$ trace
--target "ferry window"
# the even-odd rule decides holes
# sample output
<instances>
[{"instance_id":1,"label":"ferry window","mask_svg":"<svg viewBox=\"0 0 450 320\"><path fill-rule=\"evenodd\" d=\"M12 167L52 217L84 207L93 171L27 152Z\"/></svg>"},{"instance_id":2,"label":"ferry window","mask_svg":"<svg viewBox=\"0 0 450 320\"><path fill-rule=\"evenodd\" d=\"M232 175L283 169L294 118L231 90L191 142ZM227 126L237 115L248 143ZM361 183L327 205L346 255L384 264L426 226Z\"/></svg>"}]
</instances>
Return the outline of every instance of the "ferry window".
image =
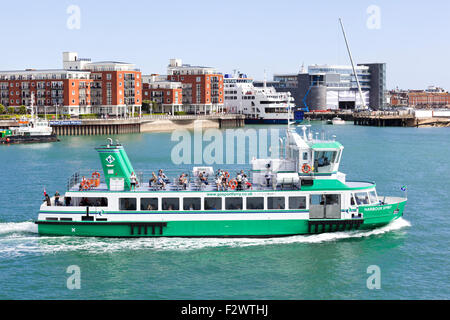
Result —
<instances>
[{"instance_id":1,"label":"ferry window","mask_svg":"<svg viewBox=\"0 0 450 320\"><path fill-rule=\"evenodd\" d=\"M120 198L119 201L119 210L136 210L136 198Z\"/></svg>"},{"instance_id":2,"label":"ferry window","mask_svg":"<svg viewBox=\"0 0 450 320\"><path fill-rule=\"evenodd\" d=\"M267 205L268 209L285 209L285 198L283 197L268 197L267 200Z\"/></svg>"},{"instance_id":3,"label":"ferry window","mask_svg":"<svg viewBox=\"0 0 450 320\"><path fill-rule=\"evenodd\" d=\"M241 210L243 207L243 199L240 197L227 197L229 198L225 198L225 209L228 210Z\"/></svg>"},{"instance_id":4,"label":"ferry window","mask_svg":"<svg viewBox=\"0 0 450 320\"><path fill-rule=\"evenodd\" d=\"M204 198L204 206L205 210L222 210L222 198L207 197L209 198Z\"/></svg>"},{"instance_id":5,"label":"ferry window","mask_svg":"<svg viewBox=\"0 0 450 320\"><path fill-rule=\"evenodd\" d=\"M327 194L326 196L325 194L326 205L340 205L340 195L338 194Z\"/></svg>"},{"instance_id":6,"label":"ferry window","mask_svg":"<svg viewBox=\"0 0 450 320\"><path fill-rule=\"evenodd\" d=\"M200 210L201 208L201 199L199 198L184 198L183 201L183 210Z\"/></svg>"},{"instance_id":7,"label":"ferry window","mask_svg":"<svg viewBox=\"0 0 450 320\"><path fill-rule=\"evenodd\" d=\"M308 160L308 153L307 152L303 152L303 160Z\"/></svg>"},{"instance_id":8,"label":"ferry window","mask_svg":"<svg viewBox=\"0 0 450 320\"><path fill-rule=\"evenodd\" d=\"M141 210L148 211L154 210L158 210L158 198L141 198L141 206L140 204Z\"/></svg>"},{"instance_id":9,"label":"ferry window","mask_svg":"<svg viewBox=\"0 0 450 320\"><path fill-rule=\"evenodd\" d=\"M355 205L354 194L351 194L351 205L354 206Z\"/></svg>"},{"instance_id":10,"label":"ferry window","mask_svg":"<svg viewBox=\"0 0 450 320\"><path fill-rule=\"evenodd\" d=\"M311 195L310 198L310 204L313 205L323 205L325 204L324 200L324 196L323 195L319 195L315 194L317 195Z\"/></svg>"},{"instance_id":11,"label":"ferry window","mask_svg":"<svg viewBox=\"0 0 450 320\"><path fill-rule=\"evenodd\" d=\"M355 193L355 200L356 198L357 205L362 205L369 204L368 194L365 192L361 192L359 193Z\"/></svg>"},{"instance_id":12,"label":"ferry window","mask_svg":"<svg viewBox=\"0 0 450 320\"><path fill-rule=\"evenodd\" d=\"M321 167L327 166L335 162L337 152L335 151L317 151L315 152L314 153L314 165L316 168Z\"/></svg>"},{"instance_id":13,"label":"ferry window","mask_svg":"<svg viewBox=\"0 0 450 320\"><path fill-rule=\"evenodd\" d=\"M262 197L247 197L246 200L247 203L246 208L249 210L264 209L264 198Z\"/></svg>"},{"instance_id":14,"label":"ferry window","mask_svg":"<svg viewBox=\"0 0 450 320\"><path fill-rule=\"evenodd\" d=\"M289 209L306 209L306 197L304 196L300 197L289 197Z\"/></svg>"},{"instance_id":15,"label":"ferry window","mask_svg":"<svg viewBox=\"0 0 450 320\"><path fill-rule=\"evenodd\" d=\"M66 206L78 206L99 207L106 207L108 206L108 202L107 198L99 197L89 197L75 198L67 197L66 196L65 201Z\"/></svg>"},{"instance_id":16,"label":"ferry window","mask_svg":"<svg viewBox=\"0 0 450 320\"><path fill-rule=\"evenodd\" d=\"M378 201L375 191L370 191L369 194L370 203L377 203Z\"/></svg>"},{"instance_id":17,"label":"ferry window","mask_svg":"<svg viewBox=\"0 0 450 320\"><path fill-rule=\"evenodd\" d=\"M162 210L179 210L179 198L162 198Z\"/></svg>"}]
</instances>

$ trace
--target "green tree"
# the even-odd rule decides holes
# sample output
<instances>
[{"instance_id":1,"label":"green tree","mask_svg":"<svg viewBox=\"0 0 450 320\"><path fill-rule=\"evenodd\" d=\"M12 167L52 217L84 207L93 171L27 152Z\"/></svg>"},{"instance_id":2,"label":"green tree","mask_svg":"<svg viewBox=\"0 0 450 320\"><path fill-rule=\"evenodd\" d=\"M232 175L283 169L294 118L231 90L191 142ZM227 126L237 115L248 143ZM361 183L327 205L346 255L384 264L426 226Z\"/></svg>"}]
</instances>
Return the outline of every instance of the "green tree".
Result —
<instances>
[{"instance_id":1,"label":"green tree","mask_svg":"<svg viewBox=\"0 0 450 320\"><path fill-rule=\"evenodd\" d=\"M25 106L23 105L22 104L19 108L18 113L22 115L26 114L27 112L27 110Z\"/></svg>"},{"instance_id":2,"label":"green tree","mask_svg":"<svg viewBox=\"0 0 450 320\"><path fill-rule=\"evenodd\" d=\"M11 106L9 107L8 108L8 113L12 115L15 114L15 108Z\"/></svg>"},{"instance_id":3,"label":"green tree","mask_svg":"<svg viewBox=\"0 0 450 320\"><path fill-rule=\"evenodd\" d=\"M0 104L0 114L4 114L6 111L6 107L5 109L4 105Z\"/></svg>"}]
</instances>

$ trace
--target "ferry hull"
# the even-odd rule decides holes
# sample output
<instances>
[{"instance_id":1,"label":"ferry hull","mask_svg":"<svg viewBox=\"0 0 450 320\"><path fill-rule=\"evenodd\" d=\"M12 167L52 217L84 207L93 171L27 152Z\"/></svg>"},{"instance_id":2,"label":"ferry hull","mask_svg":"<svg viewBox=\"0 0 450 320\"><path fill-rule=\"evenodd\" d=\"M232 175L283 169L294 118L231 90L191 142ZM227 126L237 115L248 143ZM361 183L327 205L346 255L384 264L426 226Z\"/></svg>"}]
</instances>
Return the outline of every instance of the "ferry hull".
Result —
<instances>
[{"instance_id":1,"label":"ferry hull","mask_svg":"<svg viewBox=\"0 0 450 320\"><path fill-rule=\"evenodd\" d=\"M364 218L358 218L357 213L353 219L314 219L260 220L206 220L184 221L113 221L109 222L91 221L53 221L41 220L37 221L39 233L43 235L112 237L272 237L285 236L364 229L371 229L385 225L402 216L405 202L392 205L359 207L359 213L363 213Z\"/></svg>"},{"instance_id":2,"label":"ferry hull","mask_svg":"<svg viewBox=\"0 0 450 320\"><path fill-rule=\"evenodd\" d=\"M37 143L50 142L54 142L59 141L59 140L56 135L33 135L29 136L11 136L4 138L0 138L0 143L5 144L10 144L29 143Z\"/></svg>"}]
</instances>

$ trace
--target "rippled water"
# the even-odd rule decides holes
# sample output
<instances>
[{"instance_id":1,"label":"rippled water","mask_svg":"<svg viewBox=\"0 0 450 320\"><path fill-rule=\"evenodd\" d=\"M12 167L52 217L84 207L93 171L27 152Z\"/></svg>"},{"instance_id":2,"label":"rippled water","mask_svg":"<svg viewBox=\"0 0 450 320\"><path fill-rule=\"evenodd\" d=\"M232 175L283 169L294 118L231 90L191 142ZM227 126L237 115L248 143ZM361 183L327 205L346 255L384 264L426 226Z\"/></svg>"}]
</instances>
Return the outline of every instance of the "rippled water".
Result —
<instances>
[{"instance_id":1,"label":"rippled water","mask_svg":"<svg viewBox=\"0 0 450 320\"><path fill-rule=\"evenodd\" d=\"M322 126L330 134L335 134L345 148L341 171L346 172L348 179L377 181L378 194L401 196L400 185L408 185L408 202L404 217L383 228L369 231L358 231L264 239L201 239L195 238L119 239L39 236L32 220L36 218L44 185L49 193L65 191L66 178L78 168L99 168L98 158L93 148L104 142L104 137L64 137L60 143L32 145L0 146L3 184L0 188L0 299L406 299L448 299L450 295L449 248L449 186L450 130L446 128L376 128L347 125L343 126ZM170 166L170 151L174 144L170 139L170 133L119 135L136 170ZM66 284L69 265L78 265L81 271L81 290L68 290ZM378 265L381 271L381 290L369 290L366 285L369 265ZM315 129L321 129L321 124L315 124Z\"/></svg>"}]
</instances>

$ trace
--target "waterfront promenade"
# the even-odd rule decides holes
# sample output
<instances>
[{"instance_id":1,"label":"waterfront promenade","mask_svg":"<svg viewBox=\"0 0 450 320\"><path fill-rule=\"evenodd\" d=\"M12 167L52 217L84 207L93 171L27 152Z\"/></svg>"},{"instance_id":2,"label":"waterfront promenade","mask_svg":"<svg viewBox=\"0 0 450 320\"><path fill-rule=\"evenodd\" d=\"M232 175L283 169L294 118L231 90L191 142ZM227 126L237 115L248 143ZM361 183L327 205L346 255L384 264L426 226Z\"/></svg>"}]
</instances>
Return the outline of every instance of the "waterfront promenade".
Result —
<instances>
[{"instance_id":1,"label":"waterfront promenade","mask_svg":"<svg viewBox=\"0 0 450 320\"><path fill-rule=\"evenodd\" d=\"M209 115L148 115L140 117L99 119L81 119L59 120L50 121L50 124L53 128L55 133L60 136L118 134L130 133L153 132L170 131L178 129L193 129L195 124L200 125L204 128L226 128L243 127L244 123L245 117L241 115L229 114L213 114ZM18 120L0 120L0 127L1 129L12 127L19 126Z\"/></svg>"}]
</instances>

